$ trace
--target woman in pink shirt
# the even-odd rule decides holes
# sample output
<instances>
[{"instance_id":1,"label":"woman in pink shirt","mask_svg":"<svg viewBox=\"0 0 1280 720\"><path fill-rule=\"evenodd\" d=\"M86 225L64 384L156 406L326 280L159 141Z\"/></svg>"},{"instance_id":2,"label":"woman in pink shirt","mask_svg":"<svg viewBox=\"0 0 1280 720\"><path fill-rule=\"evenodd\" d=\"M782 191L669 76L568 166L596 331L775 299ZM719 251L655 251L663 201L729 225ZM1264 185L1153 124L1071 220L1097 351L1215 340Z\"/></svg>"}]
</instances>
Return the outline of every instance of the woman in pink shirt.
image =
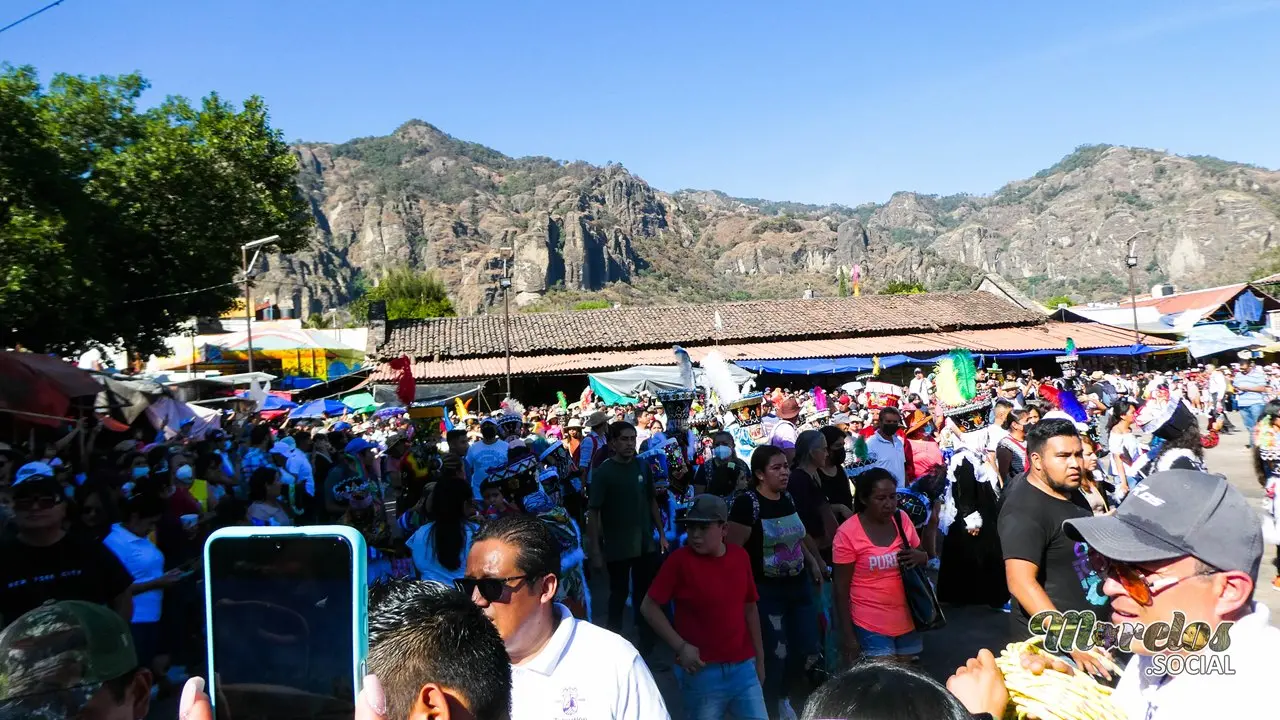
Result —
<instances>
[{"instance_id":1,"label":"woman in pink shirt","mask_svg":"<svg viewBox=\"0 0 1280 720\"><path fill-rule=\"evenodd\" d=\"M855 478L854 515L839 527L833 543L833 550L836 614L841 630L846 662L851 663L862 655L911 663L922 650L922 638L915 630L908 606L899 566L911 567L928 562L927 554L919 548L920 540L909 517L898 510L895 479L888 471L873 467ZM899 525L909 544L904 546L898 530Z\"/></svg>"}]
</instances>

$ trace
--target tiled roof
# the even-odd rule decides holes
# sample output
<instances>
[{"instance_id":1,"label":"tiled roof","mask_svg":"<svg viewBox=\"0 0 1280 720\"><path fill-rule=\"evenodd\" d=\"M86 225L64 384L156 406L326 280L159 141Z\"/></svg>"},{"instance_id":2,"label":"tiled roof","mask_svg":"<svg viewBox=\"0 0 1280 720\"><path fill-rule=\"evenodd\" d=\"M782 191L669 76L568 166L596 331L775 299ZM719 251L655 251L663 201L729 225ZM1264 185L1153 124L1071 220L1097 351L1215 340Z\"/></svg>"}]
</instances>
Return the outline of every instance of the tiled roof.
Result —
<instances>
[{"instance_id":1,"label":"tiled roof","mask_svg":"<svg viewBox=\"0 0 1280 720\"><path fill-rule=\"evenodd\" d=\"M885 335L869 337L685 346L694 360L699 362L714 348L728 361L855 357L902 353L925 357L963 347L977 353L1015 352L1064 348L1069 337L1079 349L1122 347L1133 344L1132 330L1095 323L1071 323L1050 321L1043 324L987 329ZM675 361L671 347L653 349L561 353L512 357L511 368L513 376L577 374L641 365L672 365ZM419 360L412 365L416 380L427 382L501 377L507 369L504 356L471 359ZM374 381L393 381L398 375L383 362L373 373ZM1170 346L1173 341L1143 334L1142 343L1152 346Z\"/></svg>"},{"instance_id":2,"label":"tiled roof","mask_svg":"<svg viewBox=\"0 0 1280 720\"><path fill-rule=\"evenodd\" d=\"M1229 302L1246 289L1248 284L1241 283L1214 288L1177 293L1162 297L1151 297L1139 298L1135 304L1139 307L1155 307L1164 315L1180 313L1192 309L1203 309L1208 313L1216 310L1222 305ZM1121 300L1118 306L1124 308L1130 308L1132 304Z\"/></svg>"},{"instance_id":3,"label":"tiled roof","mask_svg":"<svg viewBox=\"0 0 1280 720\"><path fill-rule=\"evenodd\" d=\"M778 340L1035 325L1045 318L985 292L835 298L793 299L719 304L621 308L560 313L512 314L510 320L511 348L514 355L633 349L760 340ZM373 356L382 359L407 355L416 359L462 359L505 354L504 317L499 313L480 316L389 322L387 342L377 345ZM718 311L724 328L717 332L714 317Z\"/></svg>"}]
</instances>

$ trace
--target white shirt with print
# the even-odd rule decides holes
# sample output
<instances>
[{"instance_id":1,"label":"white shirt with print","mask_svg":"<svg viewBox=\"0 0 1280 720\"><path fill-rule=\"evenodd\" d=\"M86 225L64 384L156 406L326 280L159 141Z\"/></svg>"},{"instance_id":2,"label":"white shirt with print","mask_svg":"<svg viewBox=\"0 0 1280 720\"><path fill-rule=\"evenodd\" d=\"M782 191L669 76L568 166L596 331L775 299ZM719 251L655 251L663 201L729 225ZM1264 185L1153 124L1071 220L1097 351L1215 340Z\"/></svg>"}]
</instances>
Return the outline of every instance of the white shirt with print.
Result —
<instances>
[{"instance_id":1,"label":"white shirt with print","mask_svg":"<svg viewBox=\"0 0 1280 720\"><path fill-rule=\"evenodd\" d=\"M576 620L564 605L556 604L554 608L560 623L547 645L535 656L523 664L512 666L512 697L511 720L547 720L552 717L574 720L670 720L670 715L646 664L632 645L621 636L587 622Z\"/></svg>"}]
</instances>

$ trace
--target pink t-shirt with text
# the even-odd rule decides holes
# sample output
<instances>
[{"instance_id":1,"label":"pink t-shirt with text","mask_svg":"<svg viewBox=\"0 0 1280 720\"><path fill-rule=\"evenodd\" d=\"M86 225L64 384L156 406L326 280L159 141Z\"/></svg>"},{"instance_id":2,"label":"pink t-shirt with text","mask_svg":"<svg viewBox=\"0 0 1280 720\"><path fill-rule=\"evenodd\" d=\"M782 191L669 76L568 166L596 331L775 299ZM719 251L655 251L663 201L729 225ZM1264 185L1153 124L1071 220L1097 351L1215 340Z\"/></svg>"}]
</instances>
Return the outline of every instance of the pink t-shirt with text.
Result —
<instances>
[{"instance_id":1,"label":"pink t-shirt with text","mask_svg":"<svg viewBox=\"0 0 1280 720\"><path fill-rule=\"evenodd\" d=\"M833 561L837 564L854 564L850 593L850 600L854 624L862 629L890 637L900 636L915 630L906 599L905 592L896 556L902 548L901 538L896 536L888 547L875 545L867 535L858 516L854 515L839 527L833 542ZM911 547L918 547L921 541L907 514L899 512L899 519Z\"/></svg>"}]
</instances>

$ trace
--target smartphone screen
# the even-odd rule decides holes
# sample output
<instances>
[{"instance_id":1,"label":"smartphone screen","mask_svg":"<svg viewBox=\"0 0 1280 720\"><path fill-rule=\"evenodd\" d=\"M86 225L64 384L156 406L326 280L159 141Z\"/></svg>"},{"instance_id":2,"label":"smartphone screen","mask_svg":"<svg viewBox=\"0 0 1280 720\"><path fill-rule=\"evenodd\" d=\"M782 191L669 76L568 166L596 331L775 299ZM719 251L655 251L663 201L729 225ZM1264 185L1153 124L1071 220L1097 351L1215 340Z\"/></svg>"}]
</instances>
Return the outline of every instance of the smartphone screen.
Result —
<instances>
[{"instance_id":1,"label":"smartphone screen","mask_svg":"<svg viewBox=\"0 0 1280 720\"><path fill-rule=\"evenodd\" d=\"M223 695L234 720L260 717L301 719L338 718L350 720L354 711L353 599L352 595L353 549L345 538L330 536L278 536L213 538L209 544L208 591L212 623L209 633L218 692Z\"/></svg>"}]
</instances>

